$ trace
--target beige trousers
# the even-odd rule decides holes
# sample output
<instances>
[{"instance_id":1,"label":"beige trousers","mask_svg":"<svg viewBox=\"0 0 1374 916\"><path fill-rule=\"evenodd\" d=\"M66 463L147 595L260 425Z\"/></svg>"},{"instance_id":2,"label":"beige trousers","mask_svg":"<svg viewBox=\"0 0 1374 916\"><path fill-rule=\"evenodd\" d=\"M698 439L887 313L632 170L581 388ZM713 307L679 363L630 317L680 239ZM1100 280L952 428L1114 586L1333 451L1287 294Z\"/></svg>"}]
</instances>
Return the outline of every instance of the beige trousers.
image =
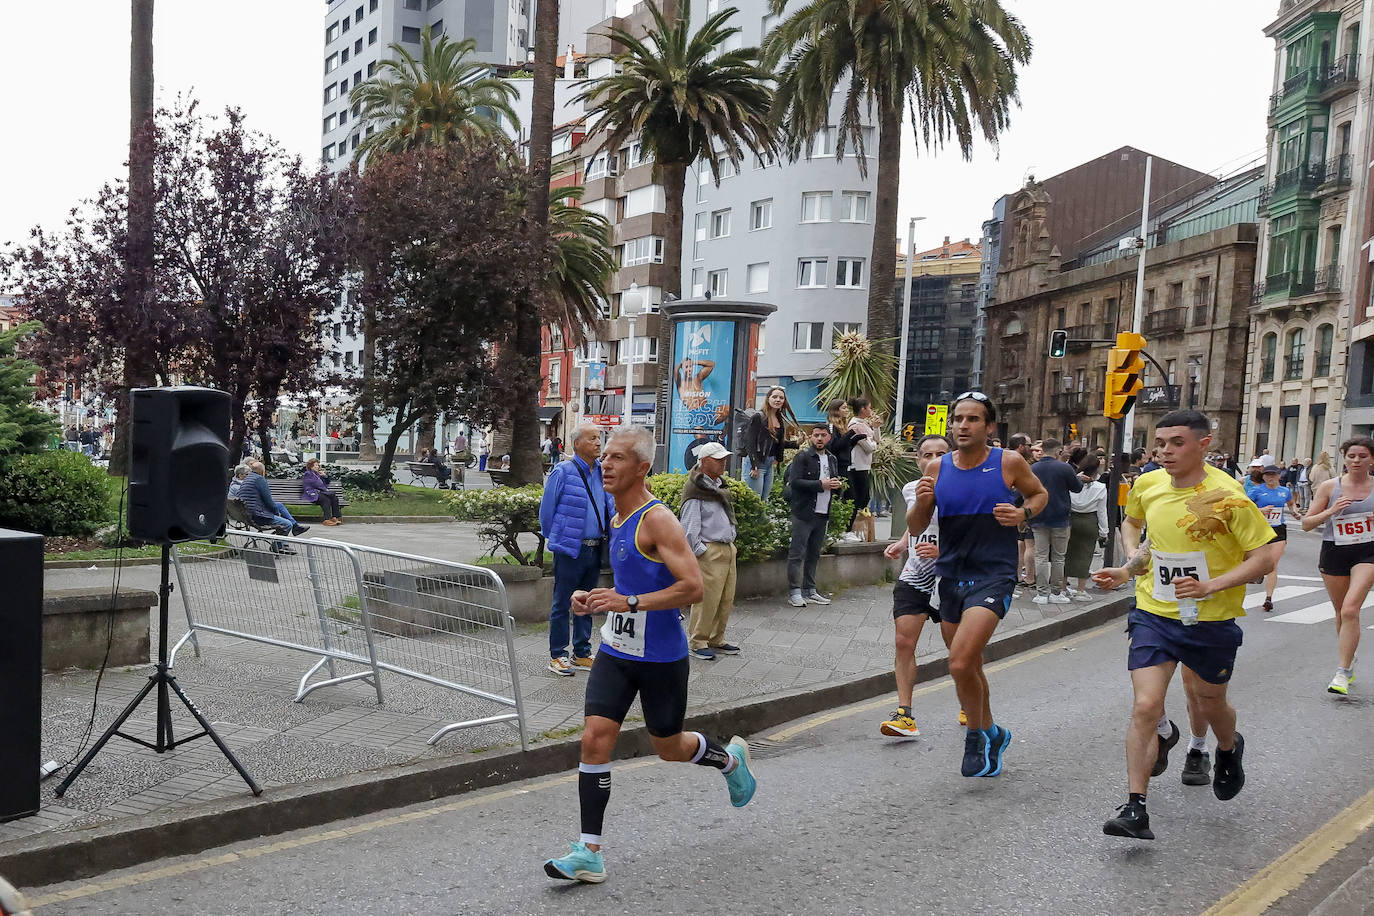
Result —
<instances>
[{"instance_id":1,"label":"beige trousers","mask_svg":"<svg viewBox=\"0 0 1374 916\"><path fill-rule=\"evenodd\" d=\"M736 546L732 543L708 542L705 553L697 557L703 580L704 592L702 601L693 605L690 612L688 630L690 648L695 649L721 645L730 614L733 610L736 586Z\"/></svg>"}]
</instances>

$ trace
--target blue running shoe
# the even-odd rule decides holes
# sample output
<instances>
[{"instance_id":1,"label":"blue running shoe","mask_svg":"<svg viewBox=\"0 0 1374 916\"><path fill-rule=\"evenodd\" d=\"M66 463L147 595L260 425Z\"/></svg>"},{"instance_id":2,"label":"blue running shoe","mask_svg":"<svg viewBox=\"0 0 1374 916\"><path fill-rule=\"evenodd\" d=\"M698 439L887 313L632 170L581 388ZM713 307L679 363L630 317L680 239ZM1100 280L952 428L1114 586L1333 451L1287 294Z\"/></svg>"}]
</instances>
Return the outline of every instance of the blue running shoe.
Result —
<instances>
[{"instance_id":1,"label":"blue running shoe","mask_svg":"<svg viewBox=\"0 0 1374 916\"><path fill-rule=\"evenodd\" d=\"M547 860L543 866L548 877L565 880L572 880L588 883L602 883L606 878L603 855L598 851L592 851L581 841L570 842L571 853L561 858Z\"/></svg>"},{"instance_id":2,"label":"blue running shoe","mask_svg":"<svg viewBox=\"0 0 1374 916\"><path fill-rule=\"evenodd\" d=\"M736 807L742 807L748 804L754 795L756 788L756 780L750 769L748 746L744 739L733 735L725 750L736 762L735 768L725 776L730 796L731 804Z\"/></svg>"},{"instance_id":3,"label":"blue running shoe","mask_svg":"<svg viewBox=\"0 0 1374 916\"><path fill-rule=\"evenodd\" d=\"M985 775L990 767L988 744L985 733L981 730L969 728L966 732L965 750L961 767L961 774L966 777L975 777Z\"/></svg>"},{"instance_id":4,"label":"blue running shoe","mask_svg":"<svg viewBox=\"0 0 1374 916\"><path fill-rule=\"evenodd\" d=\"M994 777L999 775L1003 766L1003 753L1009 745L1012 736L1010 731L1004 727L995 725L989 730L995 733L988 737L988 756L990 764L989 769L979 775L987 777Z\"/></svg>"}]
</instances>

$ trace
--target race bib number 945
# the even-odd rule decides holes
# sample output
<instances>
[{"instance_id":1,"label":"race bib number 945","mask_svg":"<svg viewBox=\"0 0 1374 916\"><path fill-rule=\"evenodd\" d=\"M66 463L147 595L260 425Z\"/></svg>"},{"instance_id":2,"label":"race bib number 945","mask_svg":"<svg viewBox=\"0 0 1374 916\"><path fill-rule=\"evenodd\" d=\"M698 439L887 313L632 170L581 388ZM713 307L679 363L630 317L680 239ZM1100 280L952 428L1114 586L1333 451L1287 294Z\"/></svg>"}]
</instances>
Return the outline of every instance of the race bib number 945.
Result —
<instances>
[{"instance_id":1,"label":"race bib number 945","mask_svg":"<svg viewBox=\"0 0 1374 916\"><path fill-rule=\"evenodd\" d=\"M1209 581L1210 577L1205 554L1201 551L1181 553L1174 553L1152 550L1154 575L1153 596L1157 601L1168 602L1177 602L1173 580L1175 578L1190 577L1202 582Z\"/></svg>"},{"instance_id":2,"label":"race bib number 945","mask_svg":"<svg viewBox=\"0 0 1374 916\"><path fill-rule=\"evenodd\" d=\"M1374 513L1333 519L1333 526L1334 542L1339 545L1361 544L1374 541Z\"/></svg>"}]
</instances>

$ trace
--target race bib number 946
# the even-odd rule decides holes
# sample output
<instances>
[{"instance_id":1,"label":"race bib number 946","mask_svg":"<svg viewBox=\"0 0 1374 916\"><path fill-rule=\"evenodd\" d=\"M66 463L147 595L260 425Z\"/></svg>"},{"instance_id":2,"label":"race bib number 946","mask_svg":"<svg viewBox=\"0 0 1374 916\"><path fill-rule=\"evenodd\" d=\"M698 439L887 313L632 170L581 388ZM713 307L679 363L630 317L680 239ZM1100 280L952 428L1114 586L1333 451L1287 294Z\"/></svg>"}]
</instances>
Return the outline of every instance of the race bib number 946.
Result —
<instances>
[{"instance_id":1,"label":"race bib number 946","mask_svg":"<svg viewBox=\"0 0 1374 916\"><path fill-rule=\"evenodd\" d=\"M1333 519L1333 526L1334 542L1339 545L1363 544L1374 541L1374 513Z\"/></svg>"},{"instance_id":2,"label":"race bib number 946","mask_svg":"<svg viewBox=\"0 0 1374 916\"><path fill-rule=\"evenodd\" d=\"M1210 577L1205 554L1201 551L1181 553L1173 553L1151 550L1154 571L1153 596L1159 602L1177 602L1173 580L1175 578L1190 577L1202 582L1209 581Z\"/></svg>"}]
</instances>

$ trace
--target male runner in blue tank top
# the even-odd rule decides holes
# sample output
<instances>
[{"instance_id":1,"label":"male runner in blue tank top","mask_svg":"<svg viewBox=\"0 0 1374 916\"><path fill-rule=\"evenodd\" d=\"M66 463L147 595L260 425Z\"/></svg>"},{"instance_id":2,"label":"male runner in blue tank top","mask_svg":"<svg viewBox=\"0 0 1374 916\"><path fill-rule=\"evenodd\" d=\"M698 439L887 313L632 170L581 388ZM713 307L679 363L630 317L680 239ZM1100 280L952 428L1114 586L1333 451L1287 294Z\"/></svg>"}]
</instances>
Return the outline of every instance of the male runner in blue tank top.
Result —
<instances>
[{"instance_id":1,"label":"male runner in blue tank top","mask_svg":"<svg viewBox=\"0 0 1374 916\"><path fill-rule=\"evenodd\" d=\"M744 807L756 791L745 740L735 735L725 748L698 732L684 733L689 664L687 639L678 612L703 598L703 585L699 566L676 515L650 493L644 483L654 456L653 436L644 429L617 431L606 445L601 459L604 488L615 498L616 515L611 524L610 553L615 587L573 592L572 609L578 615L608 614L586 689L579 783L582 834L569 855L546 861L543 869L553 878L600 884L606 877L601 849L603 817L610 798L610 760L626 714L638 694L651 743L660 758L712 767L723 771L733 806Z\"/></svg>"},{"instance_id":2,"label":"male runner in blue tank top","mask_svg":"<svg viewBox=\"0 0 1374 916\"><path fill-rule=\"evenodd\" d=\"M972 391L957 396L950 412L949 432L956 449L931 466L917 485L916 500L907 517L908 531L924 531L937 507L940 524L940 553L935 567L939 582L939 612L943 634L949 647L949 670L968 723L961 773L967 777L1000 775L1011 732L993 722L987 681L983 669L983 652L998 623L1007 614L1016 584L1019 546L1018 526L1043 510L1049 495L1018 452L988 446L989 437L994 430L995 408L984 393ZM1018 492L1023 498L1023 506L1013 505Z\"/></svg>"}]
</instances>

